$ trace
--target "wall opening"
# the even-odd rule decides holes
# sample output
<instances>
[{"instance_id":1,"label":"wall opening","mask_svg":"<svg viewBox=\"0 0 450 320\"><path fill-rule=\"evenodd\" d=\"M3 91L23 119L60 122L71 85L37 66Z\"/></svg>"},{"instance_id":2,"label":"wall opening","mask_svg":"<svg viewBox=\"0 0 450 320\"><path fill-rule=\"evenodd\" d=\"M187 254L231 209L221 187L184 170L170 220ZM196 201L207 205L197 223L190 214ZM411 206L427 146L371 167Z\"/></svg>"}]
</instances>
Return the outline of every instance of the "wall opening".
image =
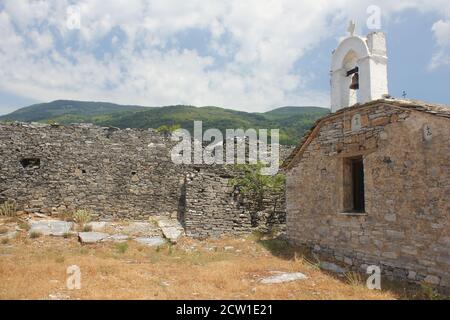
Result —
<instances>
[{"instance_id":1,"label":"wall opening","mask_svg":"<svg viewBox=\"0 0 450 320\"><path fill-rule=\"evenodd\" d=\"M351 106L360 101L358 96L359 90L359 68L357 63L358 57L354 50L350 50L345 57L342 63L342 66L344 70L344 79L342 79L342 93L345 101L343 101L346 105Z\"/></svg>"},{"instance_id":2,"label":"wall opening","mask_svg":"<svg viewBox=\"0 0 450 320\"><path fill-rule=\"evenodd\" d=\"M20 162L23 168L30 169L36 169L40 167L40 159L38 158L24 158L20 160Z\"/></svg>"},{"instance_id":3,"label":"wall opening","mask_svg":"<svg viewBox=\"0 0 450 320\"><path fill-rule=\"evenodd\" d=\"M355 157L344 159L344 211L354 213L364 213L365 211L364 177L364 162L362 156L357 156L359 157Z\"/></svg>"}]
</instances>

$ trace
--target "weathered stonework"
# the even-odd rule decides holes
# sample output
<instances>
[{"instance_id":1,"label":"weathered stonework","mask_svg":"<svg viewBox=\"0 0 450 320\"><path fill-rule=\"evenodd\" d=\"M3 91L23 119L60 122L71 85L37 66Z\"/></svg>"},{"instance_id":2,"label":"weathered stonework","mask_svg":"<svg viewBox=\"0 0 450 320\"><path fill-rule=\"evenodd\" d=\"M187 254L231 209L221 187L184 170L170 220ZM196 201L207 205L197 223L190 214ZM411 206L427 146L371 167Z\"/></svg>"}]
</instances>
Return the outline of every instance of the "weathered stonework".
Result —
<instances>
[{"instance_id":1,"label":"weathered stonework","mask_svg":"<svg viewBox=\"0 0 450 320\"><path fill-rule=\"evenodd\" d=\"M288 159L286 164L287 236L293 243L306 245L327 256L331 256L357 269L371 265L379 265L384 273L395 278L418 282L423 281L450 288L450 227L449 222L450 206L448 200L450 196L450 110L406 101L380 100L363 105L343 109L320 120ZM364 168L365 213L348 213L348 186L346 160L362 155ZM355 114L359 114L360 126L351 125Z\"/></svg>"},{"instance_id":2,"label":"weathered stonework","mask_svg":"<svg viewBox=\"0 0 450 320\"><path fill-rule=\"evenodd\" d=\"M170 144L168 139L152 130L121 130L83 125L64 126L44 125L9 124L0 126L0 157L2 161L0 175L0 198L14 199L20 207L26 210L46 213L83 208L90 209L103 218L122 218L143 219L151 215L177 215L180 192L183 182L183 168L172 163L170 157ZM39 165L24 163L33 159L39 161Z\"/></svg>"},{"instance_id":3,"label":"weathered stonework","mask_svg":"<svg viewBox=\"0 0 450 320\"><path fill-rule=\"evenodd\" d=\"M272 224L283 230L285 221L284 194L271 196L276 205L273 212L260 212L255 220L251 199L243 200L228 182L236 173L221 166L209 166L177 165L172 162L170 152L174 144L169 137L150 129L131 129L103 128L85 124L66 126L35 124L14 123L0 125L0 203L8 199L16 201L19 210L55 215L80 209L91 209L98 219L121 219L146 220L150 216L165 216L178 217L189 235L200 237L247 233L257 228L266 231L272 230ZM286 148L282 148L281 155L287 155Z\"/></svg>"},{"instance_id":4,"label":"weathered stonework","mask_svg":"<svg viewBox=\"0 0 450 320\"><path fill-rule=\"evenodd\" d=\"M252 230L258 229L263 232L283 232L285 228L285 201L284 192L269 194L263 201L263 210L258 210L254 201L242 197L234 186L228 182L239 174L228 167L198 167L186 177L186 204L184 221L187 235L202 238L224 234L231 234L238 235L245 234Z\"/></svg>"}]
</instances>

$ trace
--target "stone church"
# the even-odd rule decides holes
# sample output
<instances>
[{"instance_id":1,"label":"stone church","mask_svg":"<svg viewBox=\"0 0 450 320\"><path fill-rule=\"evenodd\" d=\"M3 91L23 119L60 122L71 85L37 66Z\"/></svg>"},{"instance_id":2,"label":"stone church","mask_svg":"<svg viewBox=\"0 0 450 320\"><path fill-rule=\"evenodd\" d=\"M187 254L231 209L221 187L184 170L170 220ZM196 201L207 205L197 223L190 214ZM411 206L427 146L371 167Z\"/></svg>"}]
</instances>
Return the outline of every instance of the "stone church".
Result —
<instances>
[{"instance_id":1,"label":"stone church","mask_svg":"<svg viewBox=\"0 0 450 320\"><path fill-rule=\"evenodd\" d=\"M450 108L416 101L391 99L388 94L386 41L383 33L377 32L362 38L352 34L341 42L337 49L333 52L331 76L331 113L317 121L313 128L307 133L283 165L287 178L286 186L287 210L287 237L292 243L306 245L319 255L336 259L352 269L366 271L367 266L376 264L387 277L450 288Z\"/></svg>"}]
</instances>

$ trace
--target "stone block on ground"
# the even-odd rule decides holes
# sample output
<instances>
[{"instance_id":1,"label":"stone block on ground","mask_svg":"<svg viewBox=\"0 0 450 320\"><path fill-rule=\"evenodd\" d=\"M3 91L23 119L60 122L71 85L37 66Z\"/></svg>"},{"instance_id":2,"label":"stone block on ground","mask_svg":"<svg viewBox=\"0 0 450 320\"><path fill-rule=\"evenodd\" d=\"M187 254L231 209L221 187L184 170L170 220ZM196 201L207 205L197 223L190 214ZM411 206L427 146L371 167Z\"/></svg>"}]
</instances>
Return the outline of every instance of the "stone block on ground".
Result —
<instances>
[{"instance_id":1,"label":"stone block on ground","mask_svg":"<svg viewBox=\"0 0 450 320\"><path fill-rule=\"evenodd\" d=\"M148 237L153 236L157 234L160 234L160 232L157 227L156 227L152 224L148 222L131 222L129 225L124 227L122 231L123 232L131 236L144 237Z\"/></svg>"},{"instance_id":2,"label":"stone block on ground","mask_svg":"<svg viewBox=\"0 0 450 320\"><path fill-rule=\"evenodd\" d=\"M11 240L15 238L17 236L18 232L16 231L10 231L0 235L0 240L6 239Z\"/></svg>"},{"instance_id":3,"label":"stone block on ground","mask_svg":"<svg viewBox=\"0 0 450 320\"><path fill-rule=\"evenodd\" d=\"M99 232L104 231L107 226L107 222L105 221L92 221L87 224L91 229L91 230L95 232Z\"/></svg>"},{"instance_id":4,"label":"stone block on ground","mask_svg":"<svg viewBox=\"0 0 450 320\"><path fill-rule=\"evenodd\" d=\"M167 242L161 237L139 237L134 239L136 240L136 241L142 244L149 246L159 246L164 244Z\"/></svg>"},{"instance_id":5,"label":"stone block on ground","mask_svg":"<svg viewBox=\"0 0 450 320\"><path fill-rule=\"evenodd\" d=\"M431 275L427 275L424 280L424 282L432 285L438 285L440 282L440 278L436 276Z\"/></svg>"},{"instance_id":6,"label":"stone block on ground","mask_svg":"<svg viewBox=\"0 0 450 320\"><path fill-rule=\"evenodd\" d=\"M261 283L266 284L275 284L300 280L303 280L308 278L305 274L301 273L283 273L276 275L261 279Z\"/></svg>"},{"instance_id":7,"label":"stone block on ground","mask_svg":"<svg viewBox=\"0 0 450 320\"><path fill-rule=\"evenodd\" d=\"M156 222L158 226L161 230L165 238L166 238L172 243L176 243L181 236L183 235L184 231L184 229L178 220L174 219L160 218L156 218Z\"/></svg>"},{"instance_id":8,"label":"stone block on ground","mask_svg":"<svg viewBox=\"0 0 450 320\"><path fill-rule=\"evenodd\" d=\"M109 234L98 232L79 232L78 234L78 238L81 243L96 243L101 241L109 237Z\"/></svg>"},{"instance_id":9,"label":"stone block on ground","mask_svg":"<svg viewBox=\"0 0 450 320\"><path fill-rule=\"evenodd\" d=\"M324 261L325 262L320 262L320 268L324 270L329 271L336 273L340 273L341 274L346 272L346 270L337 265L336 264Z\"/></svg>"},{"instance_id":10,"label":"stone block on ground","mask_svg":"<svg viewBox=\"0 0 450 320\"><path fill-rule=\"evenodd\" d=\"M122 242L124 242L130 239L130 237L126 235L122 234L115 234L110 236L103 240L107 241Z\"/></svg>"},{"instance_id":11,"label":"stone block on ground","mask_svg":"<svg viewBox=\"0 0 450 320\"><path fill-rule=\"evenodd\" d=\"M63 236L68 233L69 233L73 226L73 223L64 221L56 220L46 220L34 221L32 220L28 222L30 227L29 234L38 233L44 235L59 236Z\"/></svg>"}]
</instances>

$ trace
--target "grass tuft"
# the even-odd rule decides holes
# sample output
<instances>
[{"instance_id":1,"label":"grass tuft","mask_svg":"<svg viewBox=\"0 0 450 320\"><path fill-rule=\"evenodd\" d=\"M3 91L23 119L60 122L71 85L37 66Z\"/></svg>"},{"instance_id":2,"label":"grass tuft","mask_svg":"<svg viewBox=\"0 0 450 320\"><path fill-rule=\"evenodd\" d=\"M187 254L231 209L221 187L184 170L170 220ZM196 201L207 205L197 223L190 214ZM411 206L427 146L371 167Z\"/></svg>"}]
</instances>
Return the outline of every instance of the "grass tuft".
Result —
<instances>
[{"instance_id":1,"label":"grass tuft","mask_svg":"<svg viewBox=\"0 0 450 320\"><path fill-rule=\"evenodd\" d=\"M42 234L39 232L34 231L30 233L30 238L33 239L39 238Z\"/></svg>"},{"instance_id":2,"label":"grass tuft","mask_svg":"<svg viewBox=\"0 0 450 320\"><path fill-rule=\"evenodd\" d=\"M92 213L88 210L87 210L81 209L83 210L78 210L74 213L73 214L73 218L74 222L78 224L80 229L83 230L86 226L92 219Z\"/></svg>"},{"instance_id":3,"label":"grass tuft","mask_svg":"<svg viewBox=\"0 0 450 320\"><path fill-rule=\"evenodd\" d=\"M346 282L350 285L354 287L357 287L364 286L364 281L360 273L354 272L349 272L345 273Z\"/></svg>"},{"instance_id":4,"label":"grass tuft","mask_svg":"<svg viewBox=\"0 0 450 320\"><path fill-rule=\"evenodd\" d=\"M118 243L115 245L116 249L118 252L123 254L124 253L128 250L128 243L124 242L120 242L122 243Z\"/></svg>"},{"instance_id":5,"label":"grass tuft","mask_svg":"<svg viewBox=\"0 0 450 320\"><path fill-rule=\"evenodd\" d=\"M421 283L420 288L420 292L419 294L420 298L428 300L442 300L446 298L448 299L449 298L442 295L438 292L436 288L426 283Z\"/></svg>"},{"instance_id":6,"label":"grass tuft","mask_svg":"<svg viewBox=\"0 0 450 320\"><path fill-rule=\"evenodd\" d=\"M0 216L11 217L15 217L17 214L16 202L14 201L7 201L0 205Z\"/></svg>"}]
</instances>

